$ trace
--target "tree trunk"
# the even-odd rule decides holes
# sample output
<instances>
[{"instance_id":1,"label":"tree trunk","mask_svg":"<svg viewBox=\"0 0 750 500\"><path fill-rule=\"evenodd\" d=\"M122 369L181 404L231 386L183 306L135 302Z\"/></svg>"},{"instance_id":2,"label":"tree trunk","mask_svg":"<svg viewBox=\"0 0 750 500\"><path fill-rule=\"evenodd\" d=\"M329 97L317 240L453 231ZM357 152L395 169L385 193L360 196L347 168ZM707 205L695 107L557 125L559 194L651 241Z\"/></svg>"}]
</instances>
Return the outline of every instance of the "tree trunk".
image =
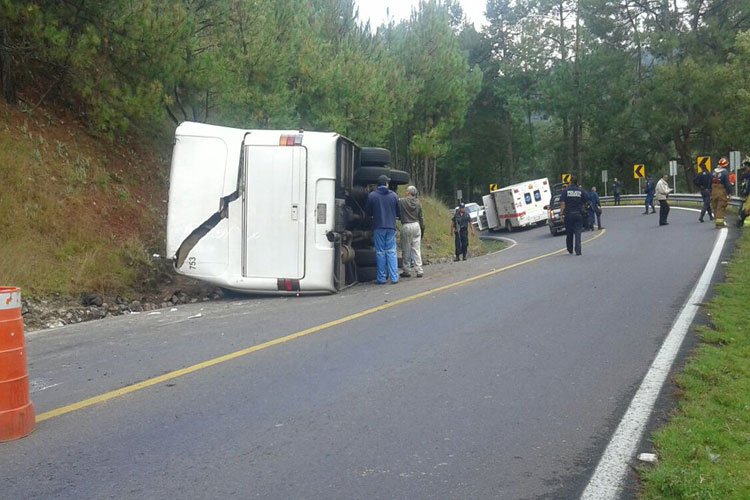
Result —
<instances>
[{"instance_id":1,"label":"tree trunk","mask_svg":"<svg viewBox=\"0 0 750 500\"><path fill-rule=\"evenodd\" d=\"M431 179L430 194L434 196L436 189L437 167L437 158L435 158L432 162L432 174Z\"/></svg>"},{"instance_id":2,"label":"tree trunk","mask_svg":"<svg viewBox=\"0 0 750 500\"><path fill-rule=\"evenodd\" d=\"M513 147L513 131L512 120L509 113L505 112L505 130L506 154L506 169L507 177L503 183L505 185L509 185L515 182L514 148Z\"/></svg>"},{"instance_id":3,"label":"tree trunk","mask_svg":"<svg viewBox=\"0 0 750 500\"><path fill-rule=\"evenodd\" d=\"M689 135L683 136L679 129L674 132L673 141L677 152L683 165L683 169L687 182L688 189L691 193L694 192L694 187L693 180L695 176L695 170L692 168L693 164L692 157L690 153L689 139Z\"/></svg>"},{"instance_id":4,"label":"tree trunk","mask_svg":"<svg viewBox=\"0 0 750 500\"><path fill-rule=\"evenodd\" d=\"M17 102L14 81L12 71L12 62L8 42L7 31L4 26L0 26L0 87L2 91L3 97L8 104L15 105Z\"/></svg>"}]
</instances>

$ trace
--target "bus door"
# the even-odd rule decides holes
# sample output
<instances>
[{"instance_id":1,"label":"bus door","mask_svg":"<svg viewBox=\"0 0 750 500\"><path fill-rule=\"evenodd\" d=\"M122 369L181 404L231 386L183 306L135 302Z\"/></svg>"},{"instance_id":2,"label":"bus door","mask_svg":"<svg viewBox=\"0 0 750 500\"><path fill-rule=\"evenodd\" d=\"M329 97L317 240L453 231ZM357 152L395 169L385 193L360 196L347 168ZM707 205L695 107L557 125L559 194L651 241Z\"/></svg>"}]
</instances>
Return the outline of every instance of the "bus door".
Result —
<instances>
[{"instance_id":1,"label":"bus door","mask_svg":"<svg viewBox=\"0 0 750 500\"><path fill-rule=\"evenodd\" d=\"M303 146L245 146L245 157L243 241L243 277L303 279L305 272L305 242L307 153Z\"/></svg>"}]
</instances>

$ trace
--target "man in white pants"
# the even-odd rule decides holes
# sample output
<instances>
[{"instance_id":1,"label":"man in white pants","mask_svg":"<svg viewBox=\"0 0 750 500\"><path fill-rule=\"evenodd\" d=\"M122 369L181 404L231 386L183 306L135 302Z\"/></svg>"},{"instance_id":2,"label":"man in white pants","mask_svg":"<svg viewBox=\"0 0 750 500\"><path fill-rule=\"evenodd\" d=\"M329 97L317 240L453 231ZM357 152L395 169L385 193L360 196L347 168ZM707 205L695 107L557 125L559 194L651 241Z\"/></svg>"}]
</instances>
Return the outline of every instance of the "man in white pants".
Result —
<instances>
[{"instance_id":1,"label":"man in white pants","mask_svg":"<svg viewBox=\"0 0 750 500\"><path fill-rule=\"evenodd\" d=\"M399 198L400 212L400 217L402 224L400 238L402 251L403 269L400 275L402 277L411 277L411 270L413 266L419 279L423 276L423 272L421 254L421 240L424 230L424 222L423 211L420 202L417 198L417 190L415 186L408 186L406 190L406 198Z\"/></svg>"}]
</instances>

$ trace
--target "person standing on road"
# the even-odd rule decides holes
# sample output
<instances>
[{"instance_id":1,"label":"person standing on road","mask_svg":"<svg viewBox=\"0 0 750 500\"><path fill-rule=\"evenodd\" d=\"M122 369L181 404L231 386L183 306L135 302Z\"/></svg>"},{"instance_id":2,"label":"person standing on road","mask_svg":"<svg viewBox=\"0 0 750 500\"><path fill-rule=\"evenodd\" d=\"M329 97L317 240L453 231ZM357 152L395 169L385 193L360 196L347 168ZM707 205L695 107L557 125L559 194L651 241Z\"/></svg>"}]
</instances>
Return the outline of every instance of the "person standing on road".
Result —
<instances>
[{"instance_id":1,"label":"person standing on road","mask_svg":"<svg viewBox=\"0 0 750 500\"><path fill-rule=\"evenodd\" d=\"M645 192L646 196L645 205L645 210L644 214L649 214L649 206L651 209L651 213L655 213L654 201L655 191L655 186L651 176L647 176Z\"/></svg>"},{"instance_id":2,"label":"person standing on road","mask_svg":"<svg viewBox=\"0 0 750 500\"><path fill-rule=\"evenodd\" d=\"M403 265L403 270L400 277L411 277L411 271L413 266L418 278L423 277L423 272L421 254L421 241L424 231L424 223L423 210L420 202L417 198L418 191L415 186L408 186L406 190L406 198L399 198L400 217L402 225L400 234Z\"/></svg>"},{"instance_id":3,"label":"person standing on road","mask_svg":"<svg viewBox=\"0 0 750 500\"><path fill-rule=\"evenodd\" d=\"M567 250L571 255L575 249L576 255L581 255L581 235L583 219L582 211L585 203L589 201L586 192L581 189L577 184L578 183L577 176L573 176L569 187L563 190L560 199L561 212L566 230L566 240Z\"/></svg>"},{"instance_id":4,"label":"person standing on road","mask_svg":"<svg viewBox=\"0 0 750 500\"><path fill-rule=\"evenodd\" d=\"M713 174L711 196L711 204L715 219L715 224L717 228L726 227L725 218L725 212L728 202L731 197L732 189L729 179L729 175L726 168L728 165L728 160L723 157L718 161L718 167L714 170Z\"/></svg>"},{"instance_id":5,"label":"person standing on road","mask_svg":"<svg viewBox=\"0 0 750 500\"><path fill-rule=\"evenodd\" d=\"M595 219L599 230L603 229L602 228L601 221L601 215L602 211L601 207L600 198L598 194L595 186L592 186L591 190L588 194L589 200L589 209L588 213L589 219L588 226L590 230L594 230L594 224Z\"/></svg>"},{"instance_id":6,"label":"person standing on road","mask_svg":"<svg viewBox=\"0 0 750 500\"><path fill-rule=\"evenodd\" d=\"M615 177L613 181L612 188L614 199L614 204L616 205L620 205L621 188L621 184L616 177Z\"/></svg>"},{"instance_id":7,"label":"person standing on road","mask_svg":"<svg viewBox=\"0 0 750 500\"><path fill-rule=\"evenodd\" d=\"M667 219L670 208L667 200L669 194L672 190L668 187L668 175L665 174L657 183L655 189L655 196L660 205L659 226L668 225Z\"/></svg>"},{"instance_id":8,"label":"person standing on road","mask_svg":"<svg viewBox=\"0 0 750 500\"><path fill-rule=\"evenodd\" d=\"M706 170L705 170L694 178L694 185L698 187L702 196L703 204L700 215L698 220L702 223L704 222L704 215L708 213L710 220L715 220L711 208L711 197L712 177L711 173Z\"/></svg>"},{"instance_id":9,"label":"person standing on road","mask_svg":"<svg viewBox=\"0 0 750 500\"><path fill-rule=\"evenodd\" d=\"M401 214L397 194L387 188L388 178L384 174L378 177L378 188L369 194L365 210L365 214L373 218L373 227L376 257L377 283L384 284L388 275L393 284L398 283L398 266L396 242L396 218Z\"/></svg>"},{"instance_id":10,"label":"person standing on road","mask_svg":"<svg viewBox=\"0 0 750 500\"><path fill-rule=\"evenodd\" d=\"M451 234L455 239L455 257L454 261L460 261L459 257L462 256L465 262L468 249L469 239L468 232L471 231L471 235L474 236L474 231L469 214L466 212L464 203L460 203L458 210L453 215L451 227Z\"/></svg>"},{"instance_id":11,"label":"person standing on road","mask_svg":"<svg viewBox=\"0 0 750 500\"><path fill-rule=\"evenodd\" d=\"M750 227L750 207L748 205L750 194L750 157L747 157L743 162L743 176L740 178L745 180L741 194L743 200L738 212L738 218L737 227L743 226Z\"/></svg>"}]
</instances>

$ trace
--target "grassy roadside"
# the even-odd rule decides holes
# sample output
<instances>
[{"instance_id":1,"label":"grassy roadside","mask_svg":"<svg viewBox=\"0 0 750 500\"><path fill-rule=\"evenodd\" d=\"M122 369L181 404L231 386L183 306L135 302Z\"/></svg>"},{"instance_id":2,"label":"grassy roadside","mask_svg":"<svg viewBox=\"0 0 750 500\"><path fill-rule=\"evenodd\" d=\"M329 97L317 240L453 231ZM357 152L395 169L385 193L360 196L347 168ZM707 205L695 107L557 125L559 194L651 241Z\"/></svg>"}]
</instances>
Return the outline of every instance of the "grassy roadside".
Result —
<instances>
[{"instance_id":1,"label":"grassy roadside","mask_svg":"<svg viewBox=\"0 0 750 500\"><path fill-rule=\"evenodd\" d=\"M454 239L450 234L452 209L435 198L426 196L420 198L423 208L425 220L425 235L422 245L422 257L428 261L435 261L442 258L451 258L455 252ZM502 242L486 242L479 239L479 233L475 229L475 237L469 236L469 249L468 253L470 257L484 254L503 249L507 245Z\"/></svg>"},{"instance_id":2,"label":"grassy roadside","mask_svg":"<svg viewBox=\"0 0 750 500\"><path fill-rule=\"evenodd\" d=\"M0 245L5 253L0 262L0 279L4 285L20 286L27 297L78 296L82 291L114 295L150 288L149 279L154 270L148 254L159 250L163 236L163 200L166 195L166 175L168 163L145 144L138 150L122 142L109 142L91 136L82 125L60 111L50 112L40 108L33 110L7 106L4 102L0 104L0 184L3 188L0 198Z\"/></svg>"},{"instance_id":3,"label":"grassy roadside","mask_svg":"<svg viewBox=\"0 0 750 500\"><path fill-rule=\"evenodd\" d=\"M640 499L698 499L747 500L750 496L750 320L750 232L744 231L738 243L738 247L728 268L726 282L717 287L715 297L707 307L713 326L700 328L699 332L703 342L677 380L680 390L680 400L675 415L667 426L655 433L653 437L659 460L658 465L641 469L643 484Z\"/></svg>"}]
</instances>

